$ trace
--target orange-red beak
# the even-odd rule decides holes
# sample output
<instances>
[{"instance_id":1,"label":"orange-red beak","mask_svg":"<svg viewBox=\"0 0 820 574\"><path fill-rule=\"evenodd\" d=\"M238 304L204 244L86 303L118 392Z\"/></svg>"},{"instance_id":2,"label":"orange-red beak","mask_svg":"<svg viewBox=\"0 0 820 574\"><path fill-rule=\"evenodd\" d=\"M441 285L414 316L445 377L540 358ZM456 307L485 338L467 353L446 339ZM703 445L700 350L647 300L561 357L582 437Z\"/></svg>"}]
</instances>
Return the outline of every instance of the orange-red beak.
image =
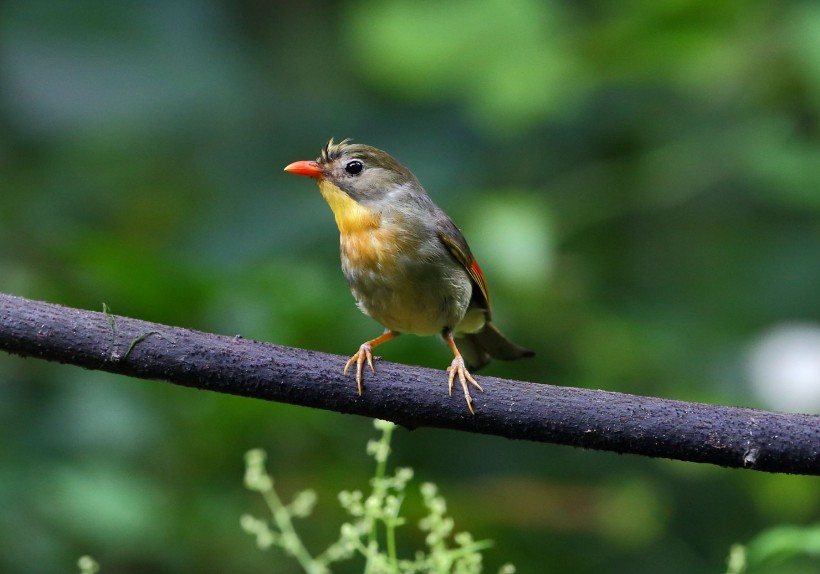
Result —
<instances>
[{"instance_id":1,"label":"orange-red beak","mask_svg":"<svg viewBox=\"0 0 820 574\"><path fill-rule=\"evenodd\" d=\"M284 170L293 174L317 178L323 175L323 171L315 161L298 161L290 164L285 167Z\"/></svg>"}]
</instances>

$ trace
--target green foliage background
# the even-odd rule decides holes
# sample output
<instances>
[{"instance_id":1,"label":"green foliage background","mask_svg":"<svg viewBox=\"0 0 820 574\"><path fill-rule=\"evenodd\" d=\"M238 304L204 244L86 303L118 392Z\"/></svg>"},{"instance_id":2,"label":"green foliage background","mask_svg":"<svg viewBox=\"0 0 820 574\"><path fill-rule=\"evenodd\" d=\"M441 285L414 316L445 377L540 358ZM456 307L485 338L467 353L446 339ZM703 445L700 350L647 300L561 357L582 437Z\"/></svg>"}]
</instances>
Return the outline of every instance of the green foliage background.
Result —
<instances>
[{"instance_id":1,"label":"green foliage background","mask_svg":"<svg viewBox=\"0 0 820 574\"><path fill-rule=\"evenodd\" d=\"M512 378L725 404L765 407L749 390L746 362L749 347L774 324L820 319L820 5L813 1L654 1L460 0L445 3L362 0L277 3L179 0L170 2L6 0L0 10L0 291L101 311L103 301L117 314L347 355L381 328L356 310L338 267L337 235L330 212L311 182L281 173L289 161L314 158L330 135L385 148L413 170L433 197L463 228L488 277L500 328L539 353L535 361L492 365L486 373ZM106 572L296 572L294 564L275 553L261 553L239 528L238 517L258 502L242 488L242 454L251 447L265 447L280 493L313 487L321 498L306 539L319 547L333 539L342 516L334 493L363 486L373 472L362 448L371 433L370 420L213 394L1 355L0 371L0 572L70 572L79 554L93 554ZM399 431L394 438L395 464L414 467L420 480L437 482L459 527L497 543L485 556L490 569L510 560L523 572L694 573L722 571L729 546L777 523L808 524L820 519L820 483L814 478L768 475L432 430ZM384 359L444 368L448 350L433 340L405 337L384 348ZM816 571L817 563L782 565L778 572L792 574Z\"/></svg>"}]
</instances>

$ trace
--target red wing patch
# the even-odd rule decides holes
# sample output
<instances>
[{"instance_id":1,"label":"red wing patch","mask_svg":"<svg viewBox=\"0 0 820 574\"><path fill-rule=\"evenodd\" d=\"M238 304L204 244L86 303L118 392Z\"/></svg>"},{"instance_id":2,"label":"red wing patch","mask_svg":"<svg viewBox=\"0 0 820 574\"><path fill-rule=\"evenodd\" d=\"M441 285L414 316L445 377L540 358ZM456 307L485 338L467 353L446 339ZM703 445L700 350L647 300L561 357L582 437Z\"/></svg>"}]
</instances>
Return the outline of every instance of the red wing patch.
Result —
<instances>
[{"instance_id":1,"label":"red wing patch","mask_svg":"<svg viewBox=\"0 0 820 574\"><path fill-rule=\"evenodd\" d=\"M489 292L483 273L476 260L472 259L468 272L472 279L478 286L489 308Z\"/></svg>"},{"instance_id":2,"label":"red wing patch","mask_svg":"<svg viewBox=\"0 0 820 574\"><path fill-rule=\"evenodd\" d=\"M458 262L465 268L473 282L477 285L486 304L489 311L490 307L490 301L488 288L482 271L477 262L473 257L465 243L463 246L455 239L443 233L439 233L439 237Z\"/></svg>"}]
</instances>

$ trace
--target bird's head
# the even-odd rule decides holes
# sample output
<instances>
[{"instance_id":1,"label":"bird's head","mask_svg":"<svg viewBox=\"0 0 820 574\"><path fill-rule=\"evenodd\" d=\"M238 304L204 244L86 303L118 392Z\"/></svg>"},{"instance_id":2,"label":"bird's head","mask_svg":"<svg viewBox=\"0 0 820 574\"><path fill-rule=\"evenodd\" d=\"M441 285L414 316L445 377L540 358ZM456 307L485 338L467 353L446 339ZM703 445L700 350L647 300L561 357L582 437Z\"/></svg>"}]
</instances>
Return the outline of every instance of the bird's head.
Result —
<instances>
[{"instance_id":1,"label":"bird's head","mask_svg":"<svg viewBox=\"0 0 820 574\"><path fill-rule=\"evenodd\" d=\"M420 187L417 180L409 170L394 158L385 152L371 146L360 144L352 144L348 138L336 144L332 138L323 148L319 157L313 161L297 161L286 166L284 171L314 178L322 185L331 184L346 194L355 201L364 204L374 204L399 191L409 191Z\"/></svg>"}]
</instances>

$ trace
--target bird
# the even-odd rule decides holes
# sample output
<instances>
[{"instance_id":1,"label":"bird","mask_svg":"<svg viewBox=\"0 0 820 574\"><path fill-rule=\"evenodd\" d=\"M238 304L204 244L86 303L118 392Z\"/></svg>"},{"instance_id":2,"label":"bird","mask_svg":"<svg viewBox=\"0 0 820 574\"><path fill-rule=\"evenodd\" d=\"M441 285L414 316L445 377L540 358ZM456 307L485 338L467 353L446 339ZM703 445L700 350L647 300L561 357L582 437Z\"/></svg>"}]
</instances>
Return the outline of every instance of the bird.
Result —
<instances>
[{"instance_id":1,"label":"bird","mask_svg":"<svg viewBox=\"0 0 820 574\"><path fill-rule=\"evenodd\" d=\"M435 204L410 170L385 151L346 139L337 143L331 138L314 161L294 161L283 169L289 173L313 178L333 213L340 235L341 268L360 310L386 328L381 335L363 343L343 367L344 376L355 363L358 395L362 393L363 368L366 363L375 375L372 350L404 333L425 336L440 335L455 356L448 368L448 394L452 396L454 380L459 379L470 414L475 414L470 386L484 392L470 372L485 366L493 358L511 360L535 355L532 351L511 342L492 323L490 296L484 275L461 231L444 211Z\"/></svg>"}]
</instances>

